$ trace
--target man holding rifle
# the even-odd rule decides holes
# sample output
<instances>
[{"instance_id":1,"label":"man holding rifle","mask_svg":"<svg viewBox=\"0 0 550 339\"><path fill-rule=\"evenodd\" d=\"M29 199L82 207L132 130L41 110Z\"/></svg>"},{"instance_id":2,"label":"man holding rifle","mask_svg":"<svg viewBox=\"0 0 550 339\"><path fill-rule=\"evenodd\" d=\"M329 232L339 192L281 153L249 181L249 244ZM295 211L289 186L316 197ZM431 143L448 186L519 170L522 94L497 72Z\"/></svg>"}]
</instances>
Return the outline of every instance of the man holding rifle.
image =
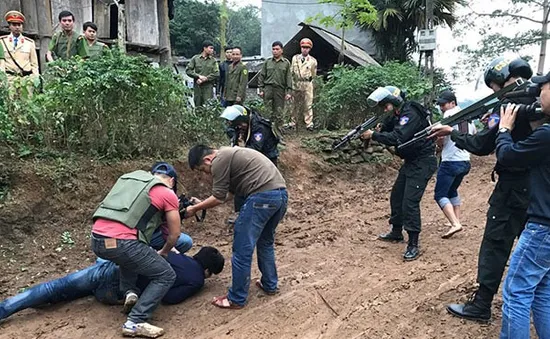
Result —
<instances>
[{"instance_id":1,"label":"man holding rifle","mask_svg":"<svg viewBox=\"0 0 550 339\"><path fill-rule=\"evenodd\" d=\"M453 315L466 319L475 321L488 322L491 317L491 306L494 295L497 293L515 238L521 234L526 220L526 211L529 200L529 169L518 164L512 166L504 165L497 161L492 177L494 182L494 173L498 173L498 181L490 198L485 230L479 253L477 282L479 282L479 288L471 299L464 304L449 304L446 309ZM452 140L458 148L466 150L479 156L490 155L495 149L495 144L499 131L500 105L508 103L530 104L535 101L535 97L521 97L512 99L505 99L501 98L488 120L487 128L474 135L460 132L447 125L434 126L430 134L431 138L450 135ZM484 78L486 85L497 92L521 79L529 79L532 75L532 71L528 63L521 58L511 59L500 57L493 60L486 68ZM540 117L523 114L517 118L515 128L511 133L514 143L526 139L532 131L531 122Z\"/></svg>"},{"instance_id":2,"label":"man holding rifle","mask_svg":"<svg viewBox=\"0 0 550 339\"><path fill-rule=\"evenodd\" d=\"M425 139L406 148L395 151L405 161L392 188L390 199L391 211L390 223L392 227L390 232L379 236L380 241L399 242L404 239L402 232L403 228L408 232L408 245L404 254L404 261L411 261L417 259L420 254L419 247L419 235L421 228L420 202L428 182L437 168L437 161L435 157L435 145L432 139ZM372 107L379 106L394 119L388 118L379 131L366 130L361 136L362 139L371 139L386 145L396 147L413 138L416 133L429 126L429 112L421 105L413 101L405 101L405 96L398 87L391 86L377 88L368 98L367 103ZM393 124L386 123L393 120Z\"/></svg>"}]
</instances>

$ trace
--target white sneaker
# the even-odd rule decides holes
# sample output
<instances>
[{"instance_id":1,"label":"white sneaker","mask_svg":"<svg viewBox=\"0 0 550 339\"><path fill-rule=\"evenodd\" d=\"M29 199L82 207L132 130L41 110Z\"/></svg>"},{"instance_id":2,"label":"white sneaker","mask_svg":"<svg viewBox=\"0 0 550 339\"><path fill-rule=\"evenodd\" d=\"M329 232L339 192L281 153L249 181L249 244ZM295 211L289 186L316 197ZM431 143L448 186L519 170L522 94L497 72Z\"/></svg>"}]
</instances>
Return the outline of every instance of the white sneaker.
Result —
<instances>
[{"instance_id":1,"label":"white sneaker","mask_svg":"<svg viewBox=\"0 0 550 339\"><path fill-rule=\"evenodd\" d=\"M128 292L125 297L125 299L123 309L123 313L127 314L130 313L130 312L137 302L138 300L138 296L136 293L132 292Z\"/></svg>"},{"instance_id":2,"label":"white sneaker","mask_svg":"<svg viewBox=\"0 0 550 339\"><path fill-rule=\"evenodd\" d=\"M128 320L122 327L122 332L123 336L136 337L156 338L161 336L165 333L164 329L155 326L145 322L136 324Z\"/></svg>"}]
</instances>

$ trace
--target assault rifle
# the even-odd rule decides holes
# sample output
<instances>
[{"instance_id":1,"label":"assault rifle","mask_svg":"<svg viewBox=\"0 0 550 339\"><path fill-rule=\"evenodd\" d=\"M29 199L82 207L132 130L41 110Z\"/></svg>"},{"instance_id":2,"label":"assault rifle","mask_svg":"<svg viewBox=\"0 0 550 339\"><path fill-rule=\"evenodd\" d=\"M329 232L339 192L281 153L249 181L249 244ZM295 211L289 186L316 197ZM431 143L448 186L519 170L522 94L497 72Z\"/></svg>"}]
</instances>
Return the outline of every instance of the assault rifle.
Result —
<instances>
[{"instance_id":1,"label":"assault rifle","mask_svg":"<svg viewBox=\"0 0 550 339\"><path fill-rule=\"evenodd\" d=\"M449 117L443 119L437 123L429 126L421 131L416 133L412 139L398 146L398 149L402 149L428 137L431 133L433 126L442 125L454 126L466 121L471 121L484 115L488 111L494 108L499 102L499 97L508 97L508 94L516 94L519 92L525 92L525 90L528 85L529 84L520 78L513 83L506 86L500 90L486 97L463 109L457 113Z\"/></svg>"},{"instance_id":2,"label":"assault rifle","mask_svg":"<svg viewBox=\"0 0 550 339\"><path fill-rule=\"evenodd\" d=\"M185 194L181 194L178 199L179 201L179 210L180 218L183 219L185 218L186 210L186 208L194 204L191 200L186 197ZM199 215L195 215L197 222L203 222L206 216L206 210L202 210L202 212L200 216Z\"/></svg>"},{"instance_id":3,"label":"assault rifle","mask_svg":"<svg viewBox=\"0 0 550 339\"><path fill-rule=\"evenodd\" d=\"M373 116L351 130L343 137L339 140L335 141L332 147L334 151L335 150L350 141L358 138L362 133L371 128L375 127L378 120L378 116Z\"/></svg>"}]
</instances>

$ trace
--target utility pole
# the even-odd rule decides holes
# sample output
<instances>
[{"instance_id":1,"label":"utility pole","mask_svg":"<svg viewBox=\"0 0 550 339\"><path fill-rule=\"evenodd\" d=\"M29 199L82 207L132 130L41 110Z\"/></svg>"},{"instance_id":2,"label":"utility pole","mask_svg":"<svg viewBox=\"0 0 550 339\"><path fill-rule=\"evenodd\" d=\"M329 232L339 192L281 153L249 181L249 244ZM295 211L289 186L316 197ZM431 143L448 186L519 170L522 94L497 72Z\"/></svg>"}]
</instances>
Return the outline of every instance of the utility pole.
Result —
<instances>
[{"instance_id":1,"label":"utility pole","mask_svg":"<svg viewBox=\"0 0 550 339\"><path fill-rule=\"evenodd\" d=\"M435 86L434 81L434 50L425 50L426 66L426 71L428 75L429 79L432 84L432 90L427 100L430 105L434 99ZM434 20L433 16L434 12L434 0L426 0L425 29L430 31L434 29Z\"/></svg>"},{"instance_id":2,"label":"utility pole","mask_svg":"<svg viewBox=\"0 0 550 339\"><path fill-rule=\"evenodd\" d=\"M121 4L119 0L113 0L117 7L118 11L118 21L117 32L118 30L117 41L118 45L121 51L126 52L126 48L125 44L126 40L126 24L125 15L124 4Z\"/></svg>"},{"instance_id":3,"label":"utility pole","mask_svg":"<svg viewBox=\"0 0 550 339\"><path fill-rule=\"evenodd\" d=\"M547 42L548 26L548 21L550 9L549 8L549 0L543 0L543 10L542 33L542 38L540 50L539 60L537 72L538 74L542 75L544 71L544 67L546 55Z\"/></svg>"}]
</instances>

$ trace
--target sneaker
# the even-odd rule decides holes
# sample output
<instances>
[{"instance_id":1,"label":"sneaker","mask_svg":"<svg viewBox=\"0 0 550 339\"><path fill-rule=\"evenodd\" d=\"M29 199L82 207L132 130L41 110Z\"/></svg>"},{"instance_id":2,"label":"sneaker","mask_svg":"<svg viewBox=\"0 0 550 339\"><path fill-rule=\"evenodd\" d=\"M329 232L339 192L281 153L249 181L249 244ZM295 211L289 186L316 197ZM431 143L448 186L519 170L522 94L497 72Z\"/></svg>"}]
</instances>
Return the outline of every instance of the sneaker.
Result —
<instances>
[{"instance_id":1,"label":"sneaker","mask_svg":"<svg viewBox=\"0 0 550 339\"><path fill-rule=\"evenodd\" d=\"M129 337L137 337L156 338L161 336L165 333L164 329L155 326L145 322L136 324L128 320L122 327L122 335Z\"/></svg>"},{"instance_id":2,"label":"sneaker","mask_svg":"<svg viewBox=\"0 0 550 339\"><path fill-rule=\"evenodd\" d=\"M125 299L123 307L123 313L127 314L130 313L130 312L137 302L138 300L138 296L136 293L132 292L128 292L125 297Z\"/></svg>"}]
</instances>

